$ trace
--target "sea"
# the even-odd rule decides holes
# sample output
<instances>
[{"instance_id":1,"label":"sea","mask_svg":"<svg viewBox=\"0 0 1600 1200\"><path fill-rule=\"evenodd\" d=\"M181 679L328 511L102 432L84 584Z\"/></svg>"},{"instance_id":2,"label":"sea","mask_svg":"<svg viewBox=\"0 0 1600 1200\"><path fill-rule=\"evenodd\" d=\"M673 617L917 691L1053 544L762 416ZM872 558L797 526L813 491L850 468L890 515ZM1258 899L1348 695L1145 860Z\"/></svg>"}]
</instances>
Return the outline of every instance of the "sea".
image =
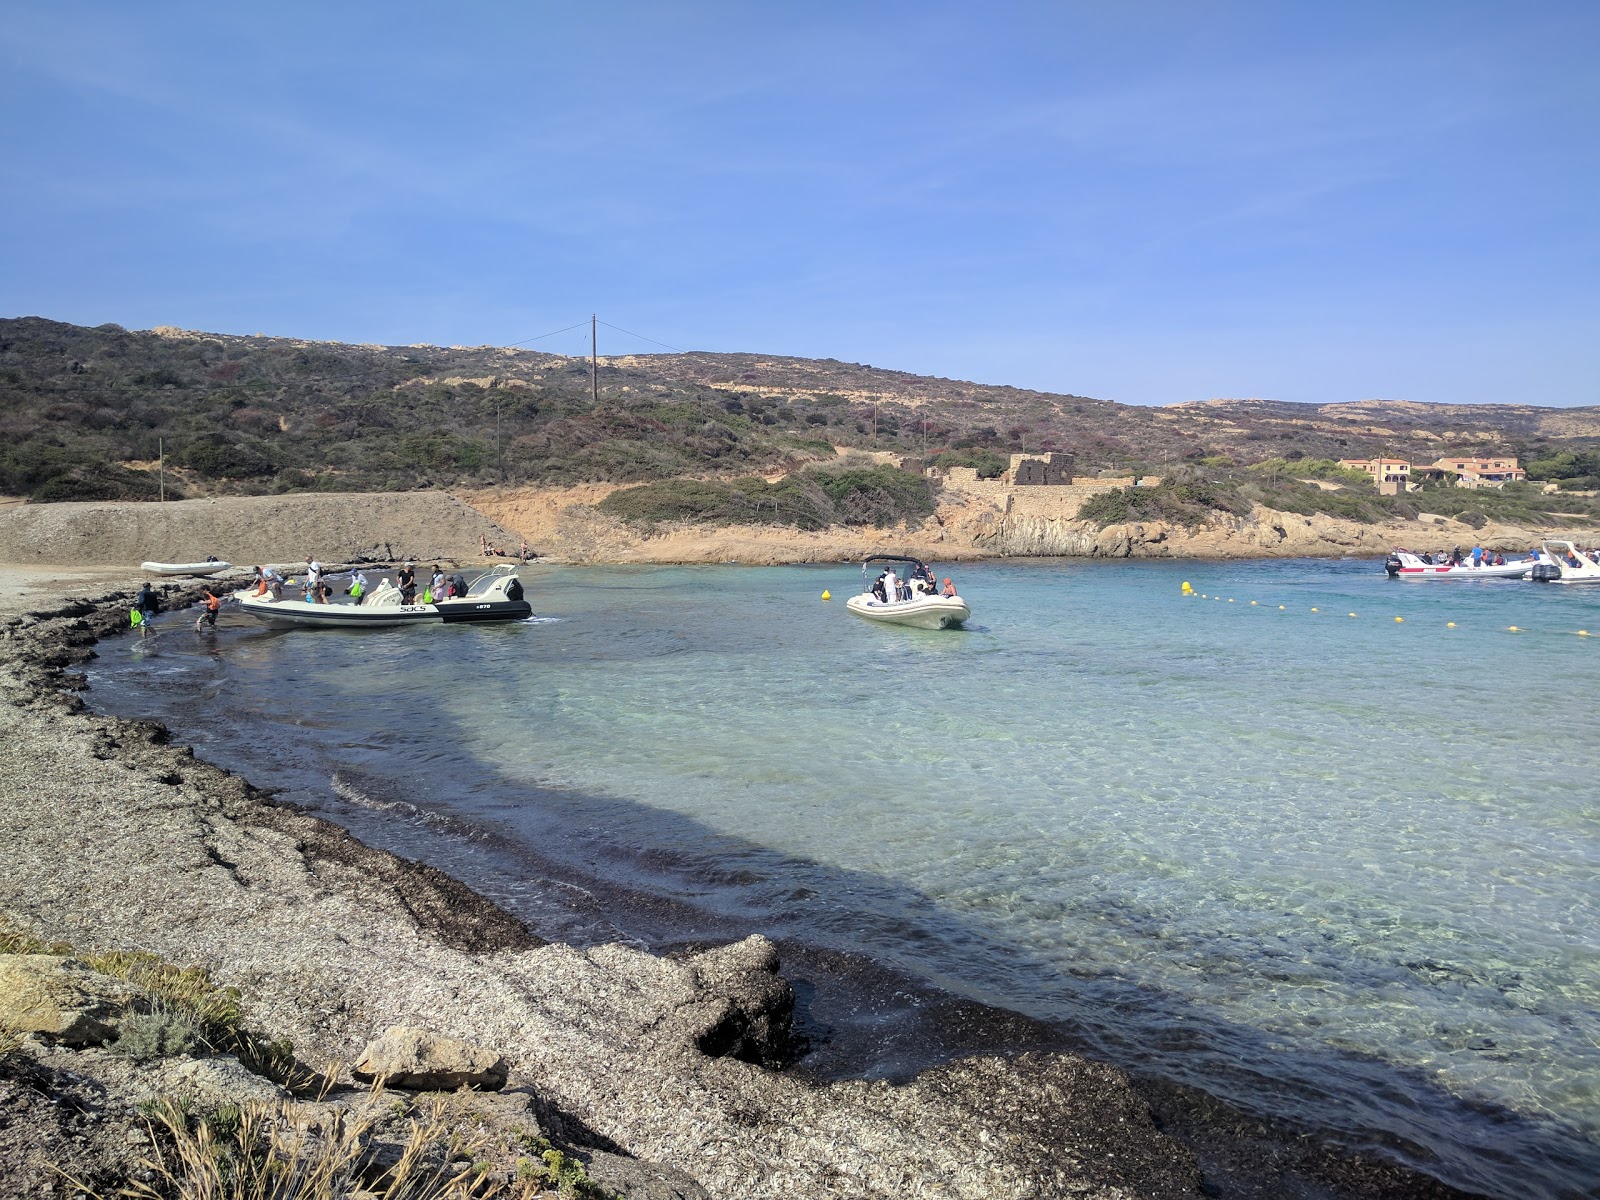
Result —
<instances>
[{"instance_id":1,"label":"sea","mask_svg":"<svg viewBox=\"0 0 1600 1200\"><path fill-rule=\"evenodd\" d=\"M516 624L343 631L266 629L236 610L199 635L183 612L159 618L155 637L104 642L90 671L90 703L119 715L160 718L199 753L384 845L463 877L551 939L664 948L764 933L825 960L867 962L911 984L898 1008L801 987L801 1021L818 1073L908 1076L943 1043L917 1036L917 989L1024 1015L1099 1057L1410 1166L1463 1190L1518 1197L1594 1196L1600 1168L1600 590L1510 581L1393 582L1373 558L1212 562L1021 560L935 566L955 579L974 616L962 631L884 627L851 616L842 601L863 586L861 565L523 568L536 618Z\"/></svg>"}]
</instances>

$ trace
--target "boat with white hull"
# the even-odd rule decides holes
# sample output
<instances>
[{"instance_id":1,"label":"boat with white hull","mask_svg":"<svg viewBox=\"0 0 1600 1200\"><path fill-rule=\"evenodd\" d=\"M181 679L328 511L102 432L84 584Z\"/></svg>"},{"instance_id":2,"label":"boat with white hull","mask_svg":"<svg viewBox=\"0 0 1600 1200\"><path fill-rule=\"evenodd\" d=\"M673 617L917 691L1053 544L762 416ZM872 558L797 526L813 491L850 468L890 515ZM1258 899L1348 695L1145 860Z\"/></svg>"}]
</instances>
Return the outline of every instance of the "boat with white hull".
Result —
<instances>
[{"instance_id":1,"label":"boat with white hull","mask_svg":"<svg viewBox=\"0 0 1600 1200\"><path fill-rule=\"evenodd\" d=\"M533 611L512 568L506 567L475 580L464 596L428 603L403 604L401 591L386 579L358 602L314 603L300 599L277 599L270 593L237 593L240 606L250 615L271 624L349 628L378 628L415 624L504 622L527 619Z\"/></svg>"},{"instance_id":2,"label":"boat with white hull","mask_svg":"<svg viewBox=\"0 0 1600 1200\"><path fill-rule=\"evenodd\" d=\"M1540 582L1552 582L1568 584L1600 583L1600 565L1587 556L1571 541L1551 540L1541 543L1545 558L1531 573L1533 580Z\"/></svg>"},{"instance_id":3,"label":"boat with white hull","mask_svg":"<svg viewBox=\"0 0 1600 1200\"><path fill-rule=\"evenodd\" d=\"M167 563L148 561L141 563L141 571L166 576L204 577L217 574L232 568L230 563L214 559L190 563Z\"/></svg>"},{"instance_id":4,"label":"boat with white hull","mask_svg":"<svg viewBox=\"0 0 1600 1200\"><path fill-rule=\"evenodd\" d=\"M1534 560L1521 560L1500 565L1487 564L1474 566L1469 560L1456 564L1448 562L1435 563L1404 549L1396 549L1385 562L1386 573L1392 578L1415 580L1450 579L1519 579L1527 575L1537 564Z\"/></svg>"},{"instance_id":5,"label":"boat with white hull","mask_svg":"<svg viewBox=\"0 0 1600 1200\"><path fill-rule=\"evenodd\" d=\"M861 594L849 597L846 602L847 609L858 616L878 622L935 630L958 627L970 617L970 608L958 595L942 596L925 589L922 578L931 578L931 574L920 560L906 556L874 555L865 560L862 571L867 584ZM890 598L885 590L874 590L876 584L883 576L873 576L873 565L888 564L885 571L893 571L893 564L910 564L913 568L913 579L900 582L896 589L897 598L902 592L912 592L909 599Z\"/></svg>"}]
</instances>

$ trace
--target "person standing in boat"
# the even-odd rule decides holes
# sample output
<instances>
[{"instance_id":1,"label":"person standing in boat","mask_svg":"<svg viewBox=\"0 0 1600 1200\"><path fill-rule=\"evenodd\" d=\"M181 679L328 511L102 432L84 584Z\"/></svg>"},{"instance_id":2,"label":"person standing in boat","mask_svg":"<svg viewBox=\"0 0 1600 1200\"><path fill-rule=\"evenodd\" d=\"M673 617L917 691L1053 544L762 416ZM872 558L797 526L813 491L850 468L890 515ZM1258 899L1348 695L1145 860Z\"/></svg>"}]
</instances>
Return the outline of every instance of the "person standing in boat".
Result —
<instances>
[{"instance_id":1,"label":"person standing in boat","mask_svg":"<svg viewBox=\"0 0 1600 1200\"><path fill-rule=\"evenodd\" d=\"M416 592L416 587L414 567L412 562L406 561L397 573L397 582L401 592L402 603L409 606L415 602Z\"/></svg>"},{"instance_id":2,"label":"person standing in boat","mask_svg":"<svg viewBox=\"0 0 1600 1200\"><path fill-rule=\"evenodd\" d=\"M437 564L433 569L428 591L424 602L437 603L445 599L445 576Z\"/></svg>"}]
</instances>

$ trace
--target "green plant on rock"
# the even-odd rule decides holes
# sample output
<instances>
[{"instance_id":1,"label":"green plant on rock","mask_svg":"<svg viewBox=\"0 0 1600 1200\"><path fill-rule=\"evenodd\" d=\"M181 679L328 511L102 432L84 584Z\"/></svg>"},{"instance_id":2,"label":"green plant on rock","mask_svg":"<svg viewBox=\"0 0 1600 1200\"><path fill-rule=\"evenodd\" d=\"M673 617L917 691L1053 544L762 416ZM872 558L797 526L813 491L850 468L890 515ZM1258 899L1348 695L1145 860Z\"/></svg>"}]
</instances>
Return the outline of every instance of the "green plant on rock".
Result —
<instances>
[{"instance_id":1,"label":"green plant on rock","mask_svg":"<svg viewBox=\"0 0 1600 1200\"><path fill-rule=\"evenodd\" d=\"M153 1012L130 1014L122 1020L117 1038L109 1047L113 1052L126 1055L137 1061L146 1061L157 1058L182 1056L191 1053L200 1041L200 1031L190 1014L158 1006Z\"/></svg>"}]
</instances>

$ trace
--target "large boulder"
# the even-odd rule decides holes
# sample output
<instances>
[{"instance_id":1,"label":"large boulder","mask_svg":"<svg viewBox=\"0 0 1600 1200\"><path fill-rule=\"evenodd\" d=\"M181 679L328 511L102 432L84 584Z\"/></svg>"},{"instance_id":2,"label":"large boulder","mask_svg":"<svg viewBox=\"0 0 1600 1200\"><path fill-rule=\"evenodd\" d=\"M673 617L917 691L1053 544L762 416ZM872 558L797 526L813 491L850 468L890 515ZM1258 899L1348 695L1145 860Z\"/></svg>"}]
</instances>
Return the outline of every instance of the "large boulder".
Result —
<instances>
[{"instance_id":1,"label":"large boulder","mask_svg":"<svg viewBox=\"0 0 1600 1200\"><path fill-rule=\"evenodd\" d=\"M122 980L95 972L78 960L43 954L0 954L0 1025L77 1046L99 1044L116 1036L118 1021L126 1011L142 1006L145 997L142 990Z\"/></svg>"},{"instance_id":2,"label":"large boulder","mask_svg":"<svg viewBox=\"0 0 1600 1200\"><path fill-rule=\"evenodd\" d=\"M380 1082L384 1085L421 1090L454 1090L464 1086L497 1091L507 1082L508 1066L504 1058L494 1052L461 1040L414 1028L392 1027L368 1044L351 1072L360 1080Z\"/></svg>"}]
</instances>

